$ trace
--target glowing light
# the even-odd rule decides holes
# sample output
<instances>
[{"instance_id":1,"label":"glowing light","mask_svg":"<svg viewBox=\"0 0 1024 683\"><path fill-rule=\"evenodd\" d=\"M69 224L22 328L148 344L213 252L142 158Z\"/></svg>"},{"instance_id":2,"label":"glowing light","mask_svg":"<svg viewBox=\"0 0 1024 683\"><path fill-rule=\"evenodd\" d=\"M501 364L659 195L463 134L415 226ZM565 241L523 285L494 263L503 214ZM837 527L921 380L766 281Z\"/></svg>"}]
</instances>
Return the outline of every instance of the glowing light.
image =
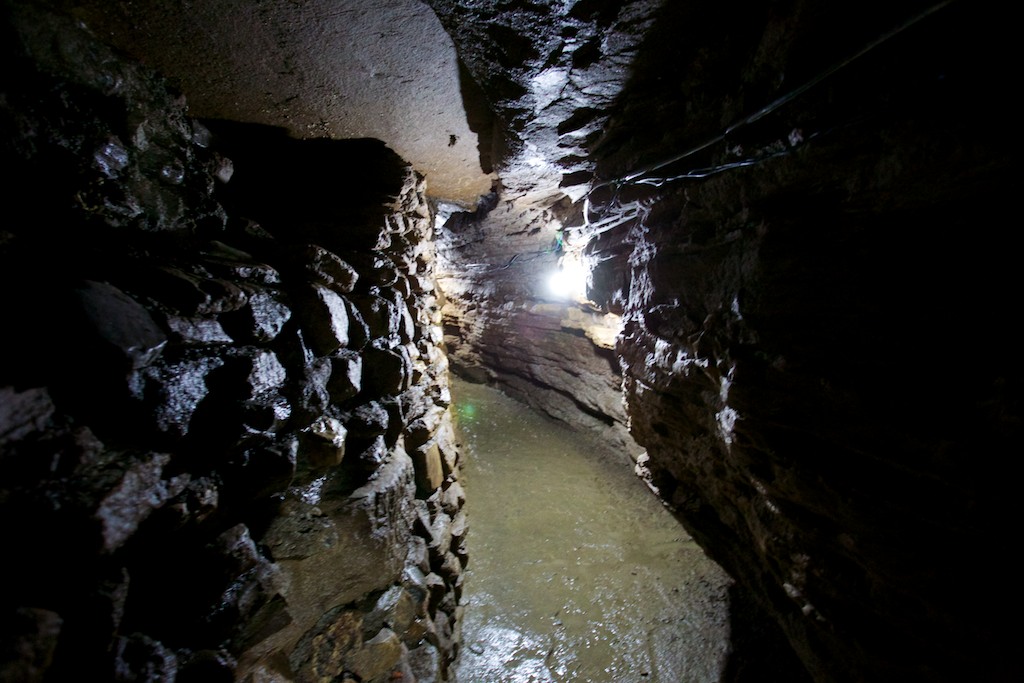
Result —
<instances>
[{"instance_id":1,"label":"glowing light","mask_svg":"<svg viewBox=\"0 0 1024 683\"><path fill-rule=\"evenodd\" d=\"M548 290L553 297L561 299L574 299L579 300L585 298L588 270L577 254L567 253L561 259L559 270L552 274L548 280Z\"/></svg>"}]
</instances>

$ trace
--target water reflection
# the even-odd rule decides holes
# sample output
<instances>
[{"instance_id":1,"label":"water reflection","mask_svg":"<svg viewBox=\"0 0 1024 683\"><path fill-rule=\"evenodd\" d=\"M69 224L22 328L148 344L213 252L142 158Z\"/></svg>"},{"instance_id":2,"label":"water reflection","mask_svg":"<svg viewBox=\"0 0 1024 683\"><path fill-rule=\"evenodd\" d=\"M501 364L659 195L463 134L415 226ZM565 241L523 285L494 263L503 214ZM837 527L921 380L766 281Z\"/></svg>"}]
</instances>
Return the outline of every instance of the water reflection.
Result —
<instances>
[{"instance_id":1,"label":"water reflection","mask_svg":"<svg viewBox=\"0 0 1024 683\"><path fill-rule=\"evenodd\" d=\"M453 390L465 456L464 481L470 525L470 561L465 582L463 646L456 670L459 683L518 683L651 681L665 683L718 681L725 661L728 637L726 591L728 579L689 538L675 520L632 473L628 458L607 454L583 436L537 414L488 387L454 381Z\"/></svg>"}]
</instances>

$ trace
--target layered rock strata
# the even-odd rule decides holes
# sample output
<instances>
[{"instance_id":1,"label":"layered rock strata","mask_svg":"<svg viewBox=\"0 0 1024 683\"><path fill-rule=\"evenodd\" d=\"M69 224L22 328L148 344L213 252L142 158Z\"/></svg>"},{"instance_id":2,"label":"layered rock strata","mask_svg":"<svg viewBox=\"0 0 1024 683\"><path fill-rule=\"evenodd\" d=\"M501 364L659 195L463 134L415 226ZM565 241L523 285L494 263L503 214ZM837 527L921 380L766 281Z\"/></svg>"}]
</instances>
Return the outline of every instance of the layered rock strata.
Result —
<instances>
[{"instance_id":1,"label":"layered rock strata","mask_svg":"<svg viewBox=\"0 0 1024 683\"><path fill-rule=\"evenodd\" d=\"M486 135L480 141L501 177L492 194L482 198L476 212L457 212L445 222L438 238L442 261L446 340L453 368L468 378L492 382L538 409L607 440L611 448L635 457L640 451L628 434L620 389L620 371L611 349L620 324L615 310L596 308L579 295L562 297L548 292L547 281L568 258L578 258L585 242L568 242L564 228L579 221L579 209L571 205L581 197L593 173L586 148L600 136L608 111L628 77L628 67L658 4L644 0L624 3L583 1L575 3L483 2L436 0L430 2L451 34L468 74L481 85L477 105L485 109L499 135L490 147Z\"/></svg>"},{"instance_id":2,"label":"layered rock strata","mask_svg":"<svg viewBox=\"0 0 1024 683\"><path fill-rule=\"evenodd\" d=\"M0 526L8 548L8 588L0 602L0 676L6 680L444 681L457 650L466 525L433 273L433 228L423 179L379 142L300 143L282 136L249 140L262 145L262 167L241 153L232 160L224 153L262 133L191 121L184 102L151 72L116 56L75 23L13 3L3 7L5 72L0 97L6 221L0 243L5 329L0 356Z\"/></svg>"}]
</instances>

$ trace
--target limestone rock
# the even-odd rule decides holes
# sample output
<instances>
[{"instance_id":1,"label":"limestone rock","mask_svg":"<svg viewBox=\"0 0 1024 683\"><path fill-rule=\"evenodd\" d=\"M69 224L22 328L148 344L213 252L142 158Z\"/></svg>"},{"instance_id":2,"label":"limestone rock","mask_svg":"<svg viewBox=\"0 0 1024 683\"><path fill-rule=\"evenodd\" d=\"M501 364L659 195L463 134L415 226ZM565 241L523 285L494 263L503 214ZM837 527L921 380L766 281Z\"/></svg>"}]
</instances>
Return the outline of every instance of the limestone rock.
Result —
<instances>
[{"instance_id":1,"label":"limestone rock","mask_svg":"<svg viewBox=\"0 0 1024 683\"><path fill-rule=\"evenodd\" d=\"M350 351L340 351L330 357L331 372L329 381L327 386L332 400L337 403L342 403L354 397L360 392L362 387L363 367L362 356Z\"/></svg>"},{"instance_id":2,"label":"limestone rock","mask_svg":"<svg viewBox=\"0 0 1024 683\"><path fill-rule=\"evenodd\" d=\"M332 401L339 402L344 399L332 395L330 380L334 375L333 364L331 360L326 358L317 358L305 365L302 369L301 375L289 395L296 409L296 416L303 425L307 425L326 412Z\"/></svg>"},{"instance_id":3,"label":"limestone rock","mask_svg":"<svg viewBox=\"0 0 1024 683\"><path fill-rule=\"evenodd\" d=\"M175 362L147 367L135 373L130 379L130 389L133 399L141 402L151 411L153 426L159 431L175 437L188 435L192 418L201 402L210 392L205 380L215 370L225 365L222 358L210 356L197 356Z\"/></svg>"},{"instance_id":4,"label":"limestone rock","mask_svg":"<svg viewBox=\"0 0 1024 683\"><path fill-rule=\"evenodd\" d=\"M369 325L357 305L348 299L344 299L349 321L349 349L356 351L361 350L369 344L374 338Z\"/></svg>"},{"instance_id":5,"label":"limestone rock","mask_svg":"<svg viewBox=\"0 0 1024 683\"><path fill-rule=\"evenodd\" d=\"M411 383L412 367L407 351L403 346L392 349L371 346L364 352L363 357L364 368L362 386L362 396L368 399L375 399L387 396L395 395L409 388Z\"/></svg>"},{"instance_id":6,"label":"limestone rock","mask_svg":"<svg viewBox=\"0 0 1024 683\"><path fill-rule=\"evenodd\" d=\"M440 450L436 444L430 444L413 450L411 454L416 472L416 479L418 494L423 497L429 496L440 487L444 479Z\"/></svg>"},{"instance_id":7,"label":"limestone rock","mask_svg":"<svg viewBox=\"0 0 1024 683\"><path fill-rule=\"evenodd\" d=\"M398 310L392 302L378 295L370 293L360 296L354 296L352 300L369 329L369 341L381 339L397 338L400 321Z\"/></svg>"},{"instance_id":8,"label":"limestone rock","mask_svg":"<svg viewBox=\"0 0 1024 683\"><path fill-rule=\"evenodd\" d=\"M349 343L349 316L345 301L339 294L321 285L312 285L303 294L297 305L297 313L310 342L312 349L320 356L328 356Z\"/></svg>"},{"instance_id":9,"label":"limestone rock","mask_svg":"<svg viewBox=\"0 0 1024 683\"><path fill-rule=\"evenodd\" d=\"M81 503L100 527L101 546L107 554L117 550L149 515L183 490L190 480L187 474L164 478L164 470L170 462L169 454L148 454L136 455L107 453L102 460L84 468L76 476L76 487Z\"/></svg>"},{"instance_id":10,"label":"limestone rock","mask_svg":"<svg viewBox=\"0 0 1024 683\"><path fill-rule=\"evenodd\" d=\"M195 317L191 318L174 315L167 315L164 319L164 323L174 340L180 343L193 344L218 344L229 343L234 340L224 329L220 322L214 318Z\"/></svg>"},{"instance_id":11,"label":"limestone rock","mask_svg":"<svg viewBox=\"0 0 1024 683\"><path fill-rule=\"evenodd\" d=\"M269 289L255 289L248 294L245 305L222 316L221 321L232 338L239 343L267 343L275 339L291 316L291 311L281 295Z\"/></svg>"},{"instance_id":12,"label":"limestone rock","mask_svg":"<svg viewBox=\"0 0 1024 683\"><path fill-rule=\"evenodd\" d=\"M131 369L138 369L152 363L167 343L167 337L154 321L146 309L119 289L107 283L88 281L75 290L81 313L92 335Z\"/></svg>"},{"instance_id":13,"label":"limestone rock","mask_svg":"<svg viewBox=\"0 0 1024 683\"><path fill-rule=\"evenodd\" d=\"M339 465L344 457L345 453L347 430L338 419L324 417L316 421L301 433L299 444L299 458L315 470L325 470Z\"/></svg>"},{"instance_id":14,"label":"limestone rock","mask_svg":"<svg viewBox=\"0 0 1024 683\"><path fill-rule=\"evenodd\" d=\"M312 277L316 281L340 293L344 294L352 292L359 278L358 274L354 268L336 255L316 245L311 244L305 246L301 253L301 260L305 269Z\"/></svg>"}]
</instances>

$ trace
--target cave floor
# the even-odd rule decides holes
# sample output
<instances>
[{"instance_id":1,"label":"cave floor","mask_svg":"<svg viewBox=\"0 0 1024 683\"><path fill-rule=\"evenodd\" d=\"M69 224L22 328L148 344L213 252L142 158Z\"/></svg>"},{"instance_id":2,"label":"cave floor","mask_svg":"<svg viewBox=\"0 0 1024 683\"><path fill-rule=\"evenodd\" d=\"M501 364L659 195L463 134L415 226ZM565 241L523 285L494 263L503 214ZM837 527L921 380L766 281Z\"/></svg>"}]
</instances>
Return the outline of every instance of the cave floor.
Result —
<instances>
[{"instance_id":1,"label":"cave floor","mask_svg":"<svg viewBox=\"0 0 1024 683\"><path fill-rule=\"evenodd\" d=\"M718 682L728 651L727 577L688 536L674 518L632 473L628 457L603 452L598 444L486 386L453 380L459 432L464 452L470 560L465 578L463 644L455 669L459 683L521 683L565 681Z\"/></svg>"}]
</instances>

